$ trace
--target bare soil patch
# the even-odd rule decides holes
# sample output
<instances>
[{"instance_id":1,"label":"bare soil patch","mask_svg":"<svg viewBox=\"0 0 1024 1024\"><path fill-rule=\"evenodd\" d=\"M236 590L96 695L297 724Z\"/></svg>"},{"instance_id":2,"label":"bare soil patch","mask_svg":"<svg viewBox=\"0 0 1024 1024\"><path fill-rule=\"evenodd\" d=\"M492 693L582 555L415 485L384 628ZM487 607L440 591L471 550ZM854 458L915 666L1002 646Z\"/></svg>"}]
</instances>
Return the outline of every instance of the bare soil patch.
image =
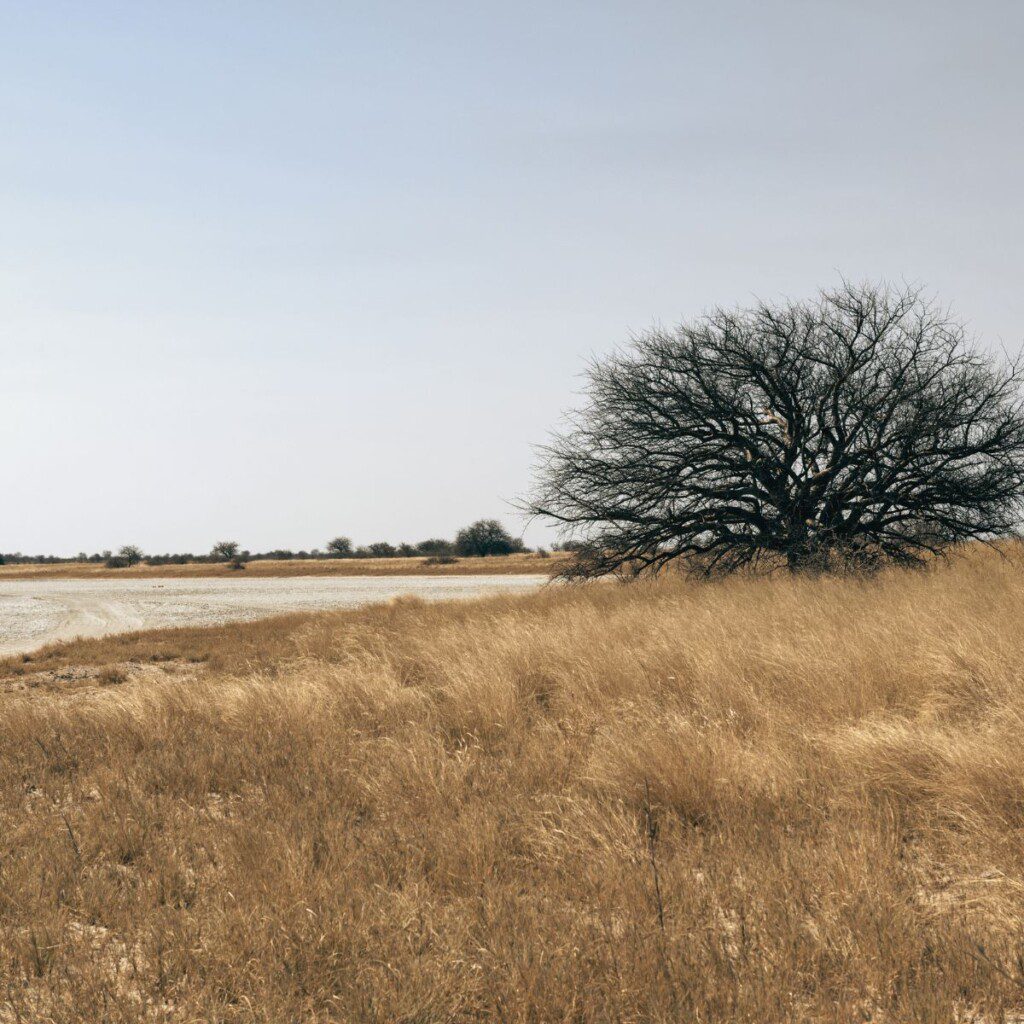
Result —
<instances>
[{"instance_id":1,"label":"bare soil patch","mask_svg":"<svg viewBox=\"0 0 1024 1024\"><path fill-rule=\"evenodd\" d=\"M231 579L92 579L0 580L0 656L21 653L58 641L132 631L206 625L278 615L284 613L354 607L411 595L425 600L461 599L509 590L521 591L533 589L545 582L546 577L520 575L470 576L252 578L236 576Z\"/></svg>"}]
</instances>

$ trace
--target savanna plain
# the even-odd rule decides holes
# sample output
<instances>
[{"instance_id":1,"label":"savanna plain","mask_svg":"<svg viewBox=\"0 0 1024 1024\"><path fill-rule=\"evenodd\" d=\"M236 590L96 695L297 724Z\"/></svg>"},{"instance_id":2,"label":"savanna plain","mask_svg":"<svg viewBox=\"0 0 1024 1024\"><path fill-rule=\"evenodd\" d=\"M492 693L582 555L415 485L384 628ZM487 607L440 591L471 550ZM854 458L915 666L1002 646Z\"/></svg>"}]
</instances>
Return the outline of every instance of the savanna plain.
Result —
<instances>
[{"instance_id":1,"label":"savanna plain","mask_svg":"<svg viewBox=\"0 0 1024 1024\"><path fill-rule=\"evenodd\" d=\"M565 555L561 553L542 556L532 552L512 554L501 557L460 557L441 561L420 557L323 559L319 558L279 560L267 559L247 563L243 572L236 571L228 561L154 565L140 563L130 567L110 568L101 563L67 562L52 564L31 563L0 565L0 582L7 580L107 579L282 578L309 577L428 576L505 575L549 573L563 567Z\"/></svg>"},{"instance_id":2,"label":"savanna plain","mask_svg":"<svg viewBox=\"0 0 1024 1024\"><path fill-rule=\"evenodd\" d=\"M775 577L698 584L677 576L626 585L552 586L532 594L433 604L407 598L363 609L78 641L0 663L0 1022L696 1021L1018 1022L1024 1002L1024 550L1010 546L999 552L976 549L920 572L892 570L870 579Z\"/></svg>"}]
</instances>

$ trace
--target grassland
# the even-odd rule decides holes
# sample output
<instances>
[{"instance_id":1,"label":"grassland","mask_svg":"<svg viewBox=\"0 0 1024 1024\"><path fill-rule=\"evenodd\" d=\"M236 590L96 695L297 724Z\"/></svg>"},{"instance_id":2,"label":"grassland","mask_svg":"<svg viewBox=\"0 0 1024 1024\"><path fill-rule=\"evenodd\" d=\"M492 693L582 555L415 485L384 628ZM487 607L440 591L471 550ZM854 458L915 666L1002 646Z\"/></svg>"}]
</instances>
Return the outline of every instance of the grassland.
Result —
<instances>
[{"instance_id":1,"label":"grassland","mask_svg":"<svg viewBox=\"0 0 1024 1024\"><path fill-rule=\"evenodd\" d=\"M993 1022L1017 1019L1024 1002L1024 571L1018 561L980 553L944 568L865 581L800 579L553 588L536 595L439 606L405 600L372 609L78 643L0 665L0 1021L504 1021Z\"/></svg>"},{"instance_id":2,"label":"grassland","mask_svg":"<svg viewBox=\"0 0 1024 1024\"><path fill-rule=\"evenodd\" d=\"M499 557L463 557L451 564L431 564L423 557L403 558L259 560L247 563L243 571L234 570L226 563L190 563L182 565L138 565L128 568L107 568L103 563L73 562L43 565L27 564L0 565L0 579L90 579L203 578L244 576L257 578L318 576L479 575L552 573L557 571L568 556L558 553L543 557L533 552Z\"/></svg>"}]
</instances>

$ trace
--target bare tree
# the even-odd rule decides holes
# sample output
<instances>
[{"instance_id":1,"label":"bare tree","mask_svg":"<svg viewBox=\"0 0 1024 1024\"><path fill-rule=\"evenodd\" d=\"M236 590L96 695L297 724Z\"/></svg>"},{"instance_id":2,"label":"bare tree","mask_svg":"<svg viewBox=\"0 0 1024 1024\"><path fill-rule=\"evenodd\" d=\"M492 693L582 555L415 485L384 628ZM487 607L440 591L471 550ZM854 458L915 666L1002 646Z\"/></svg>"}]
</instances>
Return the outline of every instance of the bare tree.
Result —
<instances>
[{"instance_id":1,"label":"bare tree","mask_svg":"<svg viewBox=\"0 0 1024 1024\"><path fill-rule=\"evenodd\" d=\"M846 284L807 303L715 312L672 331L656 329L635 337L627 350L591 365L585 406L545 450L537 489L527 508L562 525L565 537L584 545L572 572L590 576L619 569L655 571L679 558L701 574L784 564L791 569L876 566L891 561L910 565L968 539L990 540L1013 533L1019 524L1024 490L1024 409L1020 361L987 357L969 344L962 324L912 289Z\"/></svg>"}]
</instances>

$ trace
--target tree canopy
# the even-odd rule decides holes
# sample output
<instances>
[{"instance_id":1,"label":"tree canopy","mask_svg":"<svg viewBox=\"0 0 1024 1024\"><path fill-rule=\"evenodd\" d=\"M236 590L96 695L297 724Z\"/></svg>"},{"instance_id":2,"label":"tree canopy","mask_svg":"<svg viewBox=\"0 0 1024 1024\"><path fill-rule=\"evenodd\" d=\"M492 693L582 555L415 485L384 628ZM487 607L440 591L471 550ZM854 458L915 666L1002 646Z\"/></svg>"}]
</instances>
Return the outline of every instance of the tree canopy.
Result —
<instances>
[{"instance_id":1,"label":"tree canopy","mask_svg":"<svg viewBox=\"0 0 1024 1024\"><path fill-rule=\"evenodd\" d=\"M910 564L968 539L992 540L1017 530L1024 491L1024 412L1019 361L986 355L969 342L962 323L914 289L845 284L808 302L714 311L674 330L654 329L636 336L626 349L590 365L585 405L546 448L530 510L561 525L565 537L584 546L573 571L583 575L657 569L680 560L700 574L785 564L792 570Z\"/></svg>"},{"instance_id":2,"label":"tree canopy","mask_svg":"<svg viewBox=\"0 0 1024 1024\"><path fill-rule=\"evenodd\" d=\"M461 556L481 556L504 555L523 550L522 541L512 537L496 519L483 519L477 521L458 532L455 539L455 550Z\"/></svg>"}]
</instances>

